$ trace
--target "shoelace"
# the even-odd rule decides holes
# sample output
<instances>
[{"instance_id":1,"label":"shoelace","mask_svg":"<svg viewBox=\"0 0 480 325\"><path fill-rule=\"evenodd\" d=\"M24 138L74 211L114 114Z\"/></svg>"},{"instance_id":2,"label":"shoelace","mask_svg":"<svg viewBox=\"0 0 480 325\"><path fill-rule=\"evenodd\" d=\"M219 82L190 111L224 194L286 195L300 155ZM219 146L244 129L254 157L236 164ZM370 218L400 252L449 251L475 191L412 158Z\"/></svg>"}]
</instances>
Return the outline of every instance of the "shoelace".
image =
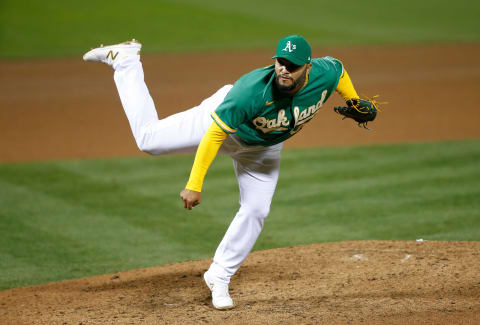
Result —
<instances>
[{"instance_id":1,"label":"shoelace","mask_svg":"<svg viewBox=\"0 0 480 325\"><path fill-rule=\"evenodd\" d=\"M212 295L214 295L218 297L230 297L228 290L228 285L218 284L216 284L212 282L211 284L212 290Z\"/></svg>"}]
</instances>

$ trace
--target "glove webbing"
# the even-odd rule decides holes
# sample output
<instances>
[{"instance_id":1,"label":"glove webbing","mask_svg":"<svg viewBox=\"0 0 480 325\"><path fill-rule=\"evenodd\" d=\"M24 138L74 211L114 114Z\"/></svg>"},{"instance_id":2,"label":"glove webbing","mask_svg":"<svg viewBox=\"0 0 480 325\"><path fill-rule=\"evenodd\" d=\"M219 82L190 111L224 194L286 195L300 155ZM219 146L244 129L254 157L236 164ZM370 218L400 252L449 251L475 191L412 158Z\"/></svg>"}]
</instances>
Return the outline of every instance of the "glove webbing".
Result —
<instances>
[{"instance_id":1,"label":"glove webbing","mask_svg":"<svg viewBox=\"0 0 480 325\"><path fill-rule=\"evenodd\" d=\"M379 97L378 93L372 97L369 97L365 95L362 95L363 99L362 97L361 99L367 100L374 106L377 111L378 112L382 112L381 111L378 106L378 104L386 104L389 102L378 102L378 101L374 99ZM357 101L357 104L350 106L353 108L358 112L362 114L366 114L370 113L367 111L361 110L357 107L361 104L359 103L361 102ZM358 122L358 126L367 130L372 130L366 126L368 122L367 122ZM348 117L344 116L342 120Z\"/></svg>"}]
</instances>

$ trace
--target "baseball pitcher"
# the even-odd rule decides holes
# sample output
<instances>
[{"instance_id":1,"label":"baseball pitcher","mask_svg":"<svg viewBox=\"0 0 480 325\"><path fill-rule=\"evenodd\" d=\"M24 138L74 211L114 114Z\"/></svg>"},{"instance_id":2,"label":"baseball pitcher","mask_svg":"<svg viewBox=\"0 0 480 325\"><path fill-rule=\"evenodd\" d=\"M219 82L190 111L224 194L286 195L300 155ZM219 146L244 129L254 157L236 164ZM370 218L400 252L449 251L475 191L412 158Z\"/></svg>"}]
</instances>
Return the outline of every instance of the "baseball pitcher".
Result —
<instances>
[{"instance_id":1,"label":"baseball pitcher","mask_svg":"<svg viewBox=\"0 0 480 325\"><path fill-rule=\"evenodd\" d=\"M103 46L91 50L84 55L83 60L101 62L114 68L114 80L134 137L140 150L155 155L171 153L196 153L191 173L185 188L179 193L185 208L189 210L201 203L202 185L208 169L218 152L229 155L233 159L235 174L239 184L240 207L219 245L215 253L212 264L204 275L205 283L211 291L213 306L218 309L229 309L235 307L228 290L230 280L250 252L262 230L264 221L268 214L279 175L280 157L283 142L301 130L318 112L335 90L346 100L347 106L334 108L338 112L364 125L375 118L376 109L375 102L360 100L342 63L332 57L312 58L311 47L302 36L294 35L280 39L274 57L274 64L248 72L232 85L226 85L197 106L183 112L159 120L153 101L146 86L140 56L141 44L134 40L110 46Z\"/></svg>"}]
</instances>

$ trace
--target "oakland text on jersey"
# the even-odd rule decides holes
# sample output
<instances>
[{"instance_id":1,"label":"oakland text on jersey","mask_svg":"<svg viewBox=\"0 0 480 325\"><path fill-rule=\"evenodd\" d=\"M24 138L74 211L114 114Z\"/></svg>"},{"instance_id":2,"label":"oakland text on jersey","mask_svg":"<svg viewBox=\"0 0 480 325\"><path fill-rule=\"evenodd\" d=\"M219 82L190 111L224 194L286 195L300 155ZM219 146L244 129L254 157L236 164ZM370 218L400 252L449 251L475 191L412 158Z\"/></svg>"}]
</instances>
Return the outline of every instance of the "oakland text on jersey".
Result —
<instances>
[{"instance_id":1,"label":"oakland text on jersey","mask_svg":"<svg viewBox=\"0 0 480 325\"><path fill-rule=\"evenodd\" d=\"M264 133L268 133L274 131L279 131L281 132L288 131L291 124L291 122L286 116L286 109L280 109L276 118L272 119L268 119L264 116L260 116L254 119L252 122L256 129L261 131ZM314 105L312 105L302 110L299 106L294 106L292 115L294 120L293 129L295 130L299 126L311 120L321 107L322 107L327 95L327 90L323 90L321 99Z\"/></svg>"}]
</instances>

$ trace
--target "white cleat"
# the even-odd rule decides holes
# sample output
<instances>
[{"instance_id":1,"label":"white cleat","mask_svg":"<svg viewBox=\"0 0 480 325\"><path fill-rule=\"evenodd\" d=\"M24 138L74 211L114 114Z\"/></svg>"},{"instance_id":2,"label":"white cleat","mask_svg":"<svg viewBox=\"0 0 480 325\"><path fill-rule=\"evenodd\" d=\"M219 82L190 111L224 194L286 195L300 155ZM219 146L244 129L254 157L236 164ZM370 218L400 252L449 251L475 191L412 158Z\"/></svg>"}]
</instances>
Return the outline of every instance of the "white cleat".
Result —
<instances>
[{"instance_id":1,"label":"white cleat","mask_svg":"<svg viewBox=\"0 0 480 325\"><path fill-rule=\"evenodd\" d=\"M112 66L114 62L118 62L125 58L133 56L139 55L141 50L142 44L133 39L129 41L113 45L105 46L101 45L100 47L92 49L83 56L84 61L100 62Z\"/></svg>"},{"instance_id":2,"label":"white cleat","mask_svg":"<svg viewBox=\"0 0 480 325\"><path fill-rule=\"evenodd\" d=\"M228 285L213 280L213 278L209 276L208 271L204 273L204 278L205 282L212 293L212 303L215 308L221 310L225 310L234 308L234 304L229 294L229 289Z\"/></svg>"}]
</instances>

